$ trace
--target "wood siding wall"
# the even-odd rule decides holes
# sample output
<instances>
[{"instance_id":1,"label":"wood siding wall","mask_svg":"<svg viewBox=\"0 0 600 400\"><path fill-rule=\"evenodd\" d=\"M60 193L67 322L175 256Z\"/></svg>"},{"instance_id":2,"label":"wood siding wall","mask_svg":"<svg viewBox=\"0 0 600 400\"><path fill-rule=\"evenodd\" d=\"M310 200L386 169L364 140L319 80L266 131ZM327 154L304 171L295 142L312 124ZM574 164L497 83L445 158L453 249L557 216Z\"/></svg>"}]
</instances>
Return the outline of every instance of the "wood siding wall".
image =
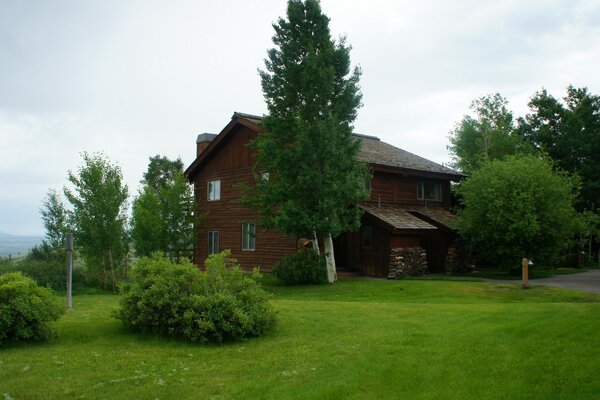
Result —
<instances>
[{"instance_id":1,"label":"wood siding wall","mask_svg":"<svg viewBox=\"0 0 600 400\"><path fill-rule=\"evenodd\" d=\"M383 204L390 204L399 205L405 207L421 207L426 205L432 208L438 207L450 210L451 202L450 182L446 180L428 178L420 178L412 176L405 176L397 174L375 171L372 178L371 185L371 193L369 202L376 203L379 201ZM433 182L439 182L442 187L442 201L435 201L429 200L426 202L417 198L418 194L418 186L420 179L424 179Z\"/></svg>"},{"instance_id":2,"label":"wood siding wall","mask_svg":"<svg viewBox=\"0 0 600 400\"><path fill-rule=\"evenodd\" d=\"M279 232L266 231L257 227L256 232L256 249L252 251L242 251L242 223L247 222L257 223L257 215L237 202L242 194L241 188L235 186L241 183L250 185L254 182L252 169L253 163L253 150L245 146L257 133L246 127L239 125L223 146L205 166L201 168L194 181L194 185L196 201L196 212L202 217L197 231L198 235L197 244L194 250L194 262L202 266L208 255L208 231L219 231L219 250L230 249L243 268L248 269L258 266L265 271L270 271L275 261L280 259L296 250L296 240ZM207 201L207 183L212 180L221 180L220 201Z\"/></svg>"}]
</instances>

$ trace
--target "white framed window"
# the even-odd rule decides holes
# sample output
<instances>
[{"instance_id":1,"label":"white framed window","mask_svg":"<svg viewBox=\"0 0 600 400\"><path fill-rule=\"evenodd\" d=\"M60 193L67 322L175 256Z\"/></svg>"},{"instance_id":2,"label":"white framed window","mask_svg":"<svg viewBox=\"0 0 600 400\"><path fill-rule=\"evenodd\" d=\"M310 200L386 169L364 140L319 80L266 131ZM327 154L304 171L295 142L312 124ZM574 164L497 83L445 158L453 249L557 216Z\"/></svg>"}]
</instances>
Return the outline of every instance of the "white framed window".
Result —
<instances>
[{"instance_id":1,"label":"white framed window","mask_svg":"<svg viewBox=\"0 0 600 400\"><path fill-rule=\"evenodd\" d=\"M208 201L216 201L220 200L221 185L221 181L219 180L211 180L213 181L208 181L207 190L208 195L207 197Z\"/></svg>"},{"instance_id":2,"label":"white framed window","mask_svg":"<svg viewBox=\"0 0 600 400\"><path fill-rule=\"evenodd\" d=\"M442 186L440 182L436 182L425 180L419 180L418 187L418 191L417 196L418 200L442 201Z\"/></svg>"},{"instance_id":3,"label":"white framed window","mask_svg":"<svg viewBox=\"0 0 600 400\"><path fill-rule=\"evenodd\" d=\"M214 254L218 254L220 252L219 249L219 231L208 231L208 255Z\"/></svg>"},{"instance_id":4,"label":"white framed window","mask_svg":"<svg viewBox=\"0 0 600 400\"><path fill-rule=\"evenodd\" d=\"M253 251L256 249L256 245L255 241L256 237L256 227L254 223L242 223L242 251Z\"/></svg>"}]
</instances>

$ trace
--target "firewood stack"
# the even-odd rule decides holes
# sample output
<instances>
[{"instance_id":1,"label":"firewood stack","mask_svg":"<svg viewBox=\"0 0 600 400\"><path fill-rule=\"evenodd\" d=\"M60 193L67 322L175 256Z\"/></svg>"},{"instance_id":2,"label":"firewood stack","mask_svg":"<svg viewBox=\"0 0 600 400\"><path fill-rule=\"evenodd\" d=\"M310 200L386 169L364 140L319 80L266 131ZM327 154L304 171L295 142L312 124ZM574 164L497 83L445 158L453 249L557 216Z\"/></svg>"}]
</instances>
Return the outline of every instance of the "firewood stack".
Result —
<instances>
[{"instance_id":1,"label":"firewood stack","mask_svg":"<svg viewBox=\"0 0 600 400\"><path fill-rule=\"evenodd\" d=\"M391 250L390 259L388 279L401 279L408 276L422 276L428 274L427 259L427 255L425 250L420 247L408 247L406 248L395 248Z\"/></svg>"},{"instance_id":2,"label":"firewood stack","mask_svg":"<svg viewBox=\"0 0 600 400\"><path fill-rule=\"evenodd\" d=\"M463 273L472 272L476 269L471 259L467 255L463 246L454 244L449 246L445 261L445 270L447 274L458 274Z\"/></svg>"}]
</instances>

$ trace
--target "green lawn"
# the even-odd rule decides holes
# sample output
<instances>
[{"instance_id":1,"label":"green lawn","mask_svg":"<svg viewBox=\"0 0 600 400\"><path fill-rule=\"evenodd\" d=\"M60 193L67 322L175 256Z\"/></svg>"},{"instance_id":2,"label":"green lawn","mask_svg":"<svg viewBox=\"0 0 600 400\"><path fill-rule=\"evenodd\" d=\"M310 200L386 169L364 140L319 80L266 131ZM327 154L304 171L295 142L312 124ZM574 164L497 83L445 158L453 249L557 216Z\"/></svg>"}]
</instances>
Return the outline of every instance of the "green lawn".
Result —
<instances>
[{"instance_id":1,"label":"green lawn","mask_svg":"<svg viewBox=\"0 0 600 400\"><path fill-rule=\"evenodd\" d=\"M475 282L414 280L410 281L344 280L332 286L308 287L284 287L275 285L267 276L267 288L274 293L273 302L279 313L279 325L269 336L222 346L188 344L172 340L128 334L110 314L118 305L118 296L103 294L79 294L74 297L74 309L68 312L58 324L59 336L49 343L13 345L0 350L0 399L118 399L284 399L288 398L327 399L597 399L600 393L600 296L548 287L534 287L526 291L514 285Z\"/></svg>"}]
</instances>

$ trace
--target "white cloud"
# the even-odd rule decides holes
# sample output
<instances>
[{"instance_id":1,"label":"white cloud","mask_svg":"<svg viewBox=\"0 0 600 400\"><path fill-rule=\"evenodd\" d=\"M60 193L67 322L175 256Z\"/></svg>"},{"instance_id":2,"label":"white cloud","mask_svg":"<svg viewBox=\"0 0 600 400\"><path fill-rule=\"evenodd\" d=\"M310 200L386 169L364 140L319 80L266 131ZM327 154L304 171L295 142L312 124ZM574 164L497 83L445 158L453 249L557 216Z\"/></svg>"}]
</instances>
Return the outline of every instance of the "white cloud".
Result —
<instances>
[{"instance_id":1,"label":"white cloud","mask_svg":"<svg viewBox=\"0 0 600 400\"><path fill-rule=\"evenodd\" d=\"M257 70L261 67L273 34L271 23L285 14L285 1L275 0L248 2L229 0L216 2L180 1L85 1L22 2L11 0L0 3L0 50L5 56L0 64L0 178L4 184L0 197L0 230L21 233L37 233L41 230L38 208L48 187L61 188L68 170L77 168L81 151L104 151L111 160L119 163L133 195L150 156L161 154L190 163L194 158L196 134L203 132L218 132L225 126L234 110L260 114L265 111ZM600 7L597 1L402 1L380 0L350 3L343 0L322 0L323 11L330 17L334 37L344 33L353 47L351 58L363 68L362 86L365 106L360 111L355 130L380 137L388 142L439 162L448 161L447 134L466 112L472 99L498 91L509 99L511 108L520 115L526 112L528 97L545 86L556 97L562 97L568 84L588 87L594 93L600 93L600 24Z\"/></svg>"}]
</instances>

